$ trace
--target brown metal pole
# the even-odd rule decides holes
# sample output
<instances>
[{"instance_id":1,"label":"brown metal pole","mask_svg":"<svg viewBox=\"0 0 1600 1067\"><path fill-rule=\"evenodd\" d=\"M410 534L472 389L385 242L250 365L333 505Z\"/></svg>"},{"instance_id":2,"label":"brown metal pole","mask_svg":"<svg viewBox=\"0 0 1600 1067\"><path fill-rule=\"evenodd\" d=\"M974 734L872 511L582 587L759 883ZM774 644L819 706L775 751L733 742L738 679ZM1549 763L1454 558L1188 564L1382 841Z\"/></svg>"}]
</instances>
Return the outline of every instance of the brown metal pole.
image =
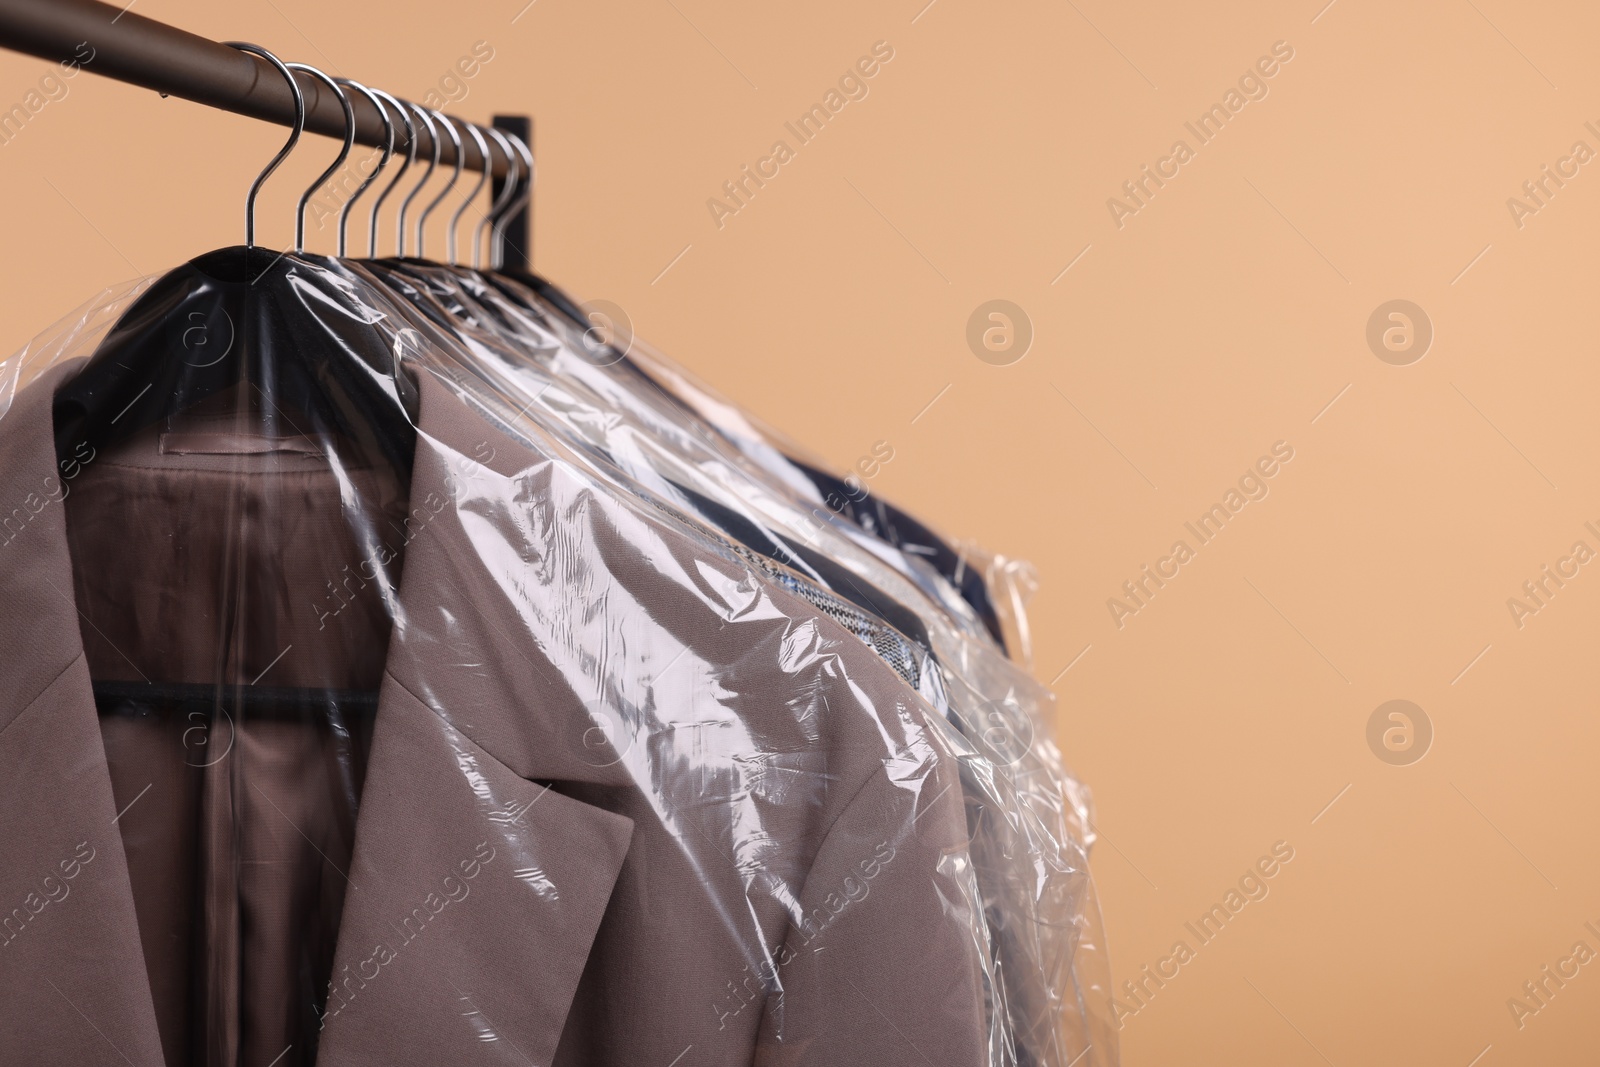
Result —
<instances>
[{"instance_id":1,"label":"brown metal pole","mask_svg":"<svg viewBox=\"0 0 1600 1067\"><path fill-rule=\"evenodd\" d=\"M281 75L263 59L97 0L0 0L0 47L54 61L78 63L83 70L195 102L285 126L293 125L293 99ZM327 88L309 75L297 74L306 107L305 130L340 139L345 135L345 119L339 102ZM359 93L349 94L356 119L355 139L361 144L380 147L384 142L383 125L371 103ZM471 139L463 138L464 167L477 172L485 165ZM418 130L418 158L431 157L432 143L425 127ZM454 165L455 151L450 140L441 137L441 162ZM507 169L504 161L490 151L491 175L503 178ZM397 130L397 146L404 151L404 124L391 115Z\"/></svg>"}]
</instances>

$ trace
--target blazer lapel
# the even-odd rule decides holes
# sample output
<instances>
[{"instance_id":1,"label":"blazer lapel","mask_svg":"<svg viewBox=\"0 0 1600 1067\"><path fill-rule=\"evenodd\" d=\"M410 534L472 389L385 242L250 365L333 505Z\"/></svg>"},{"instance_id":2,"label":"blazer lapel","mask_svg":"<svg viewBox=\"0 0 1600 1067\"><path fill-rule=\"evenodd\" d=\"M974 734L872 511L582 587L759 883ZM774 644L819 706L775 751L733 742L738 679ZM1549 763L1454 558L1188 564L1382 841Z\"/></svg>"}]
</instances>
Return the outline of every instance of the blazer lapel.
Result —
<instances>
[{"instance_id":1,"label":"blazer lapel","mask_svg":"<svg viewBox=\"0 0 1600 1067\"><path fill-rule=\"evenodd\" d=\"M485 672L484 658L518 663L528 657L509 635L526 632L509 603L478 603L483 629L448 628L457 605L445 603L440 575L493 546L471 543L468 514L480 503L464 485L465 469L496 452L516 469L507 453L515 448L424 372L411 504L413 520L394 535L404 538L404 572L358 820L356 842L317 1061L324 1067L416 1063L548 1065L553 1058L573 997L630 842L632 820L563 795L509 767L479 743L509 734L530 710L514 701L487 707L477 683ZM463 634L495 633L493 646Z\"/></svg>"},{"instance_id":2,"label":"blazer lapel","mask_svg":"<svg viewBox=\"0 0 1600 1067\"><path fill-rule=\"evenodd\" d=\"M145 796L114 797L76 615L63 505L76 469L56 466L51 407L55 386L77 368L75 361L51 369L35 386L21 393L0 421L0 768L0 965L0 1047L8 1062L159 1067L164 1063L119 827L119 814Z\"/></svg>"},{"instance_id":3,"label":"blazer lapel","mask_svg":"<svg viewBox=\"0 0 1600 1067\"><path fill-rule=\"evenodd\" d=\"M632 820L577 801L515 775L389 677L386 682L359 815L357 842L327 1004L318 1063L334 1067L404 1063L550 1064L576 987L630 840Z\"/></svg>"},{"instance_id":4,"label":"blazer lapel","mask_svg":"<svg viewBox=\"0 0 1600 1067\"><path fill-rule=\"evenodd\" d=\"M526 632L513 601L481 601L468 638L450 624L462 611L451 577L462 560L496 552L494 544L473 544L476 499L463 480L480 461L513 473L537 461L424 373L411 520L394 535L405 553L402 584L357 824L356 842L316 1062L327 1067L397 1062L549 1065L632 836L632 820L560 794L533 777L605 776L547 736L534 747L552 758L529 762L526 739L544 729L555 704L527 665ZM0 1012L0 1047L11 1062L158 1067L165 1063L118 820L135 804L160 804L161 782L115 796L79 630L62 502L76 470L57 466L51 408L55 388L78 367L76 360L51 369L0 417L0 767ZM488 657L502 663L511 687L482 685ZM484 746L512 746L498 757Z\"/></svg>"}]
</instances>

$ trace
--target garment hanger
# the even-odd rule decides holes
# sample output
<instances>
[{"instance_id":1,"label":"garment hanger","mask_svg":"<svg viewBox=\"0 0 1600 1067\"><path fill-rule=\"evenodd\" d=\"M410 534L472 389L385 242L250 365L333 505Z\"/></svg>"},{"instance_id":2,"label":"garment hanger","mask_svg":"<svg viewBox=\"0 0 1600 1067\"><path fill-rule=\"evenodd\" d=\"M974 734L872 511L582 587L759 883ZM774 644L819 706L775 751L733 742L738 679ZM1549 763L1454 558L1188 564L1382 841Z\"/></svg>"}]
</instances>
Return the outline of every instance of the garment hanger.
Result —
<instances>
[{"instance_id":1,"label":"garment hanger","mask_svg":"<svg viewBox=\"0 0 1600 1067\"><path fill-rule=\"evenodd\" d=\"M446 131L453 144L455 164L450 179L433 200L428 203L419 216L417 227L417 258L425 259L424 243L426 222L428 217L449 194L459 180L464 166L464 160L462 142L453 122L441 112L434 110L432 114L442 128Z\"/></svg>"},{"instance_id":2,"label":"garment hanger","mask_svg":"<svg viewBox=\"0 0 1600 1067\"><path fill-rule=\"evenodd\" d=\"M368 258L377 257L379 227L379 213L383 203L396 187L401 179L416 159L416 127L406 107L395 97L384 90L372 89L373 93L395 110L406 128L407 154L393 176L376 198L370 214ZM387 156L383 163L389 162Z\"/></svg>"},{"instance_id":3,"label":"garment hanger","mask_svg":"<svg viewBox=\"0 0 1600 1067\"><path fill-rule=\"evenodd\" d=\"M258 194L267 179L289 155L297 144L303 129L305 113L303 96L296 81L288 67L265 49L245 42L225 42L228 46L260 56L279 69L288 83L293 97L295 120L289 137L283 146L258 175L248 190L246 205L246 248L253 248L255 244L255 207Z\"/></svg>"},{"instance_id":4,"label":"garment hanger","mask_svg":"<svg viewBox=\"0 0 1600 1067\"><path fill-rule=\"evenodd\" d=\"M464 160L461 138L456 131L457 121L439 111L430 111L411 104L419 119L427 125L435 143L434 163L407 197L407 204L428 181L439 156L441 131L452 140L457 165L445 187L429 202L417 224L417 256L405 256L403 246L396 257L370 260L365 266L437 325L459 340L465 340L463 329L486 329L492 334L504 332L511 326L489 308L467 306L471 299L458 288L462 278L473 273L460 267L427 260L422 256L426 220L458 183ZM476 231L479 245L486 228L491 237L499 233L505 211L516 205L518 165L511 147L498 130L484 130L497 140L510 167L507 183ZM484 184L489 167L484 167L469 197L453 215L447 255L453 259L456 245L455 224ZM487 164L490 157L484 138L477 127L463 123L471 133ZM502 339L514 350L521 342L502 335Z\"/></svg>"},{"instance_id":5,"label":"garment hanger","mask_svg":"<svg viewBox=\"0 0 1600 1067\"><path fill-rule=\"evenodd\" d=\"M487 246L488 269L493 269L493 261L499 253L492 242L493 227L516 193L518 182L519 166L506 137L502 132L492 127L486 127L485 132L498 143L507 162L507 177L500 193L489 210L477 225L474 234L474 263L480 270L485 269L485 257L483 253L486 230L492 238Z\"/></svg>"},{"instance_id":6,"label":"garment hanger","mask_svg":"<svg viewBox=\"0 0 1600 1067\"><path fill-rule=\"evenodd\" d=\"M474 202L487 181L490 172L488 143L476 124L461 123L473 140L485 165L480 169L478 180L452 216L447 230L448 260L453 265L460 265L458 253L457 228L461 217Z\"/></svg>"},{"instance_id":7,"label":"garment hanger","mask_svg":"<svg viewBox=\"0 0 1600 1067\"><path fill-rule=\"evenodd\" d=\"M289 82L297 119L284 145L252 183L246 198L246 244L203 254L158 278L116 322L81 370L55 390L53 417L58 458L97 456L140 434L182 425L186 415L207 400L207 418L221 417L229 432L257 442L309 441L337 472L367 467L394 489L372 498L351 488L345 506L353 521L379 527L385 506L403 507L415 452L416 385L399 371L393 336L382 332L345 279L332 276L306 257L255 246L255 206L265 180L296 146L303 128L304 102L292 70L265 49L241 43L233 46L262 58ZM93 679L97 705L105 709L164 705L195 715L291 719L373 713L377 692L254 686L219 676L214 682L164 679L140 683ZM394 587L402 560L397 552L369 578ZM353 112L347 108L347 149L353 139ZM331 168L307 192L314 192L330 176ZM302 219L307 197L301 196L296 217Z\"/></svg>"},{"instance_id":8,"label":"garment hanger","mask_svg":"<svg viewBox=\"0 0 1600 1067\"><path fill-rule=\"evenodd\" d=\"M81 372L57 389L54 408L58 455L68 457L83 444L99 450L177 416L224 389L236 390L256 433L267 438L310 437L331 457L352 452L352 462L385 464L407 486L415 445L415 385L399 370L391 339L352 300L351 291L304 258L256 247L256 201L263 184L299 141L304 121L304 99L291 69L266 50L242 41L232 46L261 57L287 80L295 103L296 121L285 144L251 184L245 204L246 244L207 253L159 277L113 326ZM313 292L327 299L312 302Z\"/></svg>"},{"instance_id":9,"label":"garment hanger","mask_svg":"<svg viewBox=\"0 0 1600 1067\"><path fill-rule=\"evenodd\" d=\"M475 242L474 264L479 276L524 310L542 317L547 309L528 303L519 286L531 289L579 329L588 330L591 325L587 316L568 295L541 277L530 272L506 270L497 241L491 243L491 262L486 265L479 252L483 241L483 230L488 226L494 236L502 236L505 223L519 208L531 202L534 165L532 153L519 138L489 126L484 131L496 141L508 162L508 177L500 195L479 225ZM497 279L513 281L517 286L507 286ZM525 172L529 180L524 183L520 179Z\"/></svg>"},{"instance_id":10,"label":"garment hanger","mask_svg":"<svg viewBox=\"0 0 1600 1067\"><path fill-rule=\"evenodd\" d=\"M403 255L367 260L359 266L398 295L427 321L430 329L443 332L442 343L462 353L462 366L504 400L507 389L517 388L502 379L507 365L515 366L524 356L529 337L506 318L503 308L481 305L463 279L481 288L485 283L475 269ZM485 134L497 144L508 165L508 179L475 231L474 254L481 262L485 236L496 237L503 231L505 213L526 200L526 186L521 179L527 171L508 139L498 130L478 126L410 104L417 116L428 127L438 146L441 132L453 141L458 165L443 189L430 201L416 227L420 254L426 217L440 205L458 183L464 157L456 125L466 128L485 162L478 179L452 217L449 230L447 257L456 260L458 222L487 180L492 158ZM483 360L484 345L500 353L506 365ZM406 197L408 203L426 183L435 163ZM520 400L510 410L523 407Z\"/></svg>"},{"instance_id":11,"label":"garment hanger","mask_svg":"<svg viewBox=\"0 0 1600 1067\"><path fill-rule=\"evenodd\" d=\"M409 208L436 169L442 155L442 136L449 136L456 150L456 163L449 181L426 205L416 223L415 238L421 253L427 217L450 195L464 167L462 143L456 128L458 123L468 128L487 161L486 143L479 128L377 90L343 80L375 101L385 101L399 113L407 128L407 156L373 206L369 252L375 252L379 213L383 200L396 189L406 170L416 160L416 127L412 117L428 128L434 147L426 169L403 199L395 222L397 253L394 257L352 261L322 257L307 257L362 284L380 283L388 296L420 313L433 329L443 331L433 338L458 353L470 352L473 342L467 340L462 330L485 324L462 320L464 309L459 292L452 290L439 273L454 269L418 256L409 256ZM482 236L485 224L494 225L501 210L512 204L517 188L517 160L505 138L490 130L499 140L505 157L512 166L512 178L477 232ZM373 175L356 190L353 201L383 172L393 151L386 151ZM467 356L463 361L466 368L495 388L493 376ZM449 239L452 254L457 243L454 225L470 203L470 198L454 213ZM471 195L481 189L487 177L482 170ZM325 180L321 177L307 194L307 198Z\"/></svg>"},{"instance_id":12,"label":"garment hanger","mask_svg":"<svg viewBox=\"0 0 1600 1067\"><path fill-rule=\"evenodd\" d=\"M370 259L359 265L362 269L426 318L434 327L442 330L451 343L471 347L465 334L474 323L463 317L470 314L441 271L447 273L454 268L423 258L426 219L448 196L458 181L464 166L462 143L453 121L441 112L403 101L404 105L428 128L434 146L428 167L402 203L397 228L399 232L396 256ZM441 157L443 135L449 137L455 149L455 166L448 182L427 204L416 221L415 233L416 255L408 255L406 214L410 204L430 179Z\"/></svg>"},{"instance_id":13,"label":"garment hanger","mask_svg":"<svg viewBox=\"0 0 1600 1067\"><path fill-rule=\"evenodd\" d=\"M429 180L440 162L442 145L429 113L419 106L408 101L401 101L407 108L411 109L428 129L432 146L431 157L427 168L420 179L402 200L397 217L397 257L404 258L406 254L406 217L410 204Z\"/></svg>"},{"instance_id":14,"label":"garment hanger","mask_svg":"<svg viewBox=\"0 0 1600 1067\"><path fill-rule=\"evenodd\" d=\"M340 103L345 117L346 131L342 147L338 155L322 174L308 187L299 200L296 213L294 252L303 254L304 248L305 214L307 205L315 192L335 175L348 157L354 144L355 126L354 112L347 95L335 80L316 68L305 63L286 63L288 69L309 74L324 82L336 95Z\"/></svg>"},{"instance_id":15,"label":"garment hanger","mask_svg":"<svg viewBox=\"0 0 1600 1067\"><path fill-rule=\"evenodd\" d=\"M499 146L508 164L507 181L479 227L477 245L481 246L483 229L486 225L491 236L490 252L491 266L475 254L475 268L460 267L459 274L473 286L487 285L523 312L538 321L544 321L550 309L528 300L525 289L531 288L553 306L560 315L582 331L591 328L587 317L568 296L543 279L529 273L504 270L502 240L505 226L511 216L531 203L535 168L532 154L519 137L491 127L483 129ZM481 147L488 158L487 145ZM505 285L507 279L517 284Z\"/></svg>"},{"instance_id":16,"label":"garment hanger","mask_svg":"<svg viewBox=\"0 0 1600 1067\"><path fill-rule=\"evenodd\" d=\"M365 276L352 275L341 257L307 257L303 249L304 215L306 205L314 193L334 175L347 157L354 141L355 129L354 113L347 96L339 83L316 68L304 63L290 63L288 68L305 72L323 81L337 94L345 114L346 126L344 145L339 155L301 196L296 215L296 254L334 270L342 277L353 278L359 286L367 284ZM404 102L427 124L434 143L433 158L427 171L401 204L397 226L402 247L405 239L405 214L408 206L419 190L426 184L440 157L439 135L426 110L408 102ZM418 220L416 234L420 257L425 222L428 214L449 191L462 169L460 142L452 129L451 134L456 146L456 165L454 175L441 194L426 206ZM392 140L392 125L373 91L360 87L378 108ZM357 196L366 186L370 180L357 189ZM442 113L431 112L442 120ZM343 247L343 237L341 233L341 252Z\"/></svg>"},{"instance_id":17,"label":"garment hanger","mask_svg":"<svg viewBox=\"0 0 1600 1067\"><path fill-rule=\"evenodd\" d=\"M497 278L507 279L532 291L580 330L588 331L592 325L587 315L570 296L534 272L505 269L502 256L484 270L485 277L493 284ZM506 221L520 208L531 203L535 170L534 155L520 137L491 128L488 132L495 136L506 153L509 163L513 150L521 160L518 173L525 170L528 177L525 188L518 189L516 203L508 202L496 217ZM531 311L543 314L544 309L526 303L524 295L514 287L497 284L497 288L513 301ZM499 223L503 232L504 221Z\"/></svg>"},{"instance_id":18,"label":"garment hanger","mask_svg":"<svg viewBox=\"0 0 1600 1067\"><path fill-rule=\"evenodd\" d=\"M385 140L380 159L372 174L366 177L340 208L337 253L342 260L347 254L347 231L348 215L354 204L376 180L378 176L386 166L393 153L395 132L387 110L375 92L363 85L350 79L341 78L336 80L339 84L362 93L372 103L382 122L385 133Z\"/></svg>"},{"instance_id":19,"label":"garment hanger","mask_svg":"<svg viewBox=\"0 0 1600 1067\"><path fill-rule=\"evenodd\" d=\"M504 266L504 230L511 217L531 204L535 185L535 163L531 151L523 140L514 133L507 133L506 138L521 156L521 178L517 194L508 207L497 218L494 230L494 247L497 251L494 267L498 270Z\"/></svg>"}]
</instances>

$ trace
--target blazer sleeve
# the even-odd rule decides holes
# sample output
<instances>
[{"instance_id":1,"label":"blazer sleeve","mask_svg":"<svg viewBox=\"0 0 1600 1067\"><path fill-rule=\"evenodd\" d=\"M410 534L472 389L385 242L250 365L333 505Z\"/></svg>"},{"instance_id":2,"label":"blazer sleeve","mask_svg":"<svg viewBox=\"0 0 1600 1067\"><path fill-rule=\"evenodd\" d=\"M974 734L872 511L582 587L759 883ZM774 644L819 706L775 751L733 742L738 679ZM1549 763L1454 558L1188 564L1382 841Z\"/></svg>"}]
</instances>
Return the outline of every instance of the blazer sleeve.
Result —
<instances>
[{"instance_id":1,"label":"blazer sleeve","mask_svg":"<svg viewBox=\"0 0 1600 1067\"><path fill-rule=\"evenodd\" d=\"M931 762L904 776L890 763L867 780L827 833L807 877L785 939L768 962L766 1006L754 1060L757 1067L980 1067L985 1066L990 1014L981 933L981 906L976 906L967 849L965 806L954 763L928 755Z\"/></svg>"}]
</instances>

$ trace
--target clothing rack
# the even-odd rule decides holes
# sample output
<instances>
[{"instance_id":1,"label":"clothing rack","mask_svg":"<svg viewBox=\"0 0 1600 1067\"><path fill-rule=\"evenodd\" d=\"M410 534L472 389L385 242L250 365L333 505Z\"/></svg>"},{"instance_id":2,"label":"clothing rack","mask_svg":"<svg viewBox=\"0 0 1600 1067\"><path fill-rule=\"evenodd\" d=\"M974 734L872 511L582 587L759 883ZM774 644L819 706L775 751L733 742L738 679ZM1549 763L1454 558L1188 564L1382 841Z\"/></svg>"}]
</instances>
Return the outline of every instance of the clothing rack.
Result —
<instances>
[{"instance_id":1,"label":"clothing rack","mask_svg":"<svg viewBox=\"0 0 1600 1067\"><path fill-rule=\"evenodd\" d=\"M98 0L0 0L0 47L52 61L80 63L80 69L179 98L288 127L294 124L294 103L281 74L262 58ZM346 122L340 101L317 79L296 71L304 102L304 130L341 139L346 135ZM350 102L355 114L355 142L379 148L385 143L384 126L376 108L361 93L350 93ZM508 220L504 232L505 267L527 269L528 215L522 212ZM497 185L509 173L506 161L493 151L486 162L470 139L463 139L463 168L480 172L487 166ZM418 158L429 158L435 149L427 128L417 125ZM495 116L495 125L503 129L531 128L526 116ZM449 139L440 139L440 164L454 166L457 150ZM78 49L87 41L94 58L83 64ZM404 144L404 126L396 124L397 144Z\"/></svg>"}]
</instances>

